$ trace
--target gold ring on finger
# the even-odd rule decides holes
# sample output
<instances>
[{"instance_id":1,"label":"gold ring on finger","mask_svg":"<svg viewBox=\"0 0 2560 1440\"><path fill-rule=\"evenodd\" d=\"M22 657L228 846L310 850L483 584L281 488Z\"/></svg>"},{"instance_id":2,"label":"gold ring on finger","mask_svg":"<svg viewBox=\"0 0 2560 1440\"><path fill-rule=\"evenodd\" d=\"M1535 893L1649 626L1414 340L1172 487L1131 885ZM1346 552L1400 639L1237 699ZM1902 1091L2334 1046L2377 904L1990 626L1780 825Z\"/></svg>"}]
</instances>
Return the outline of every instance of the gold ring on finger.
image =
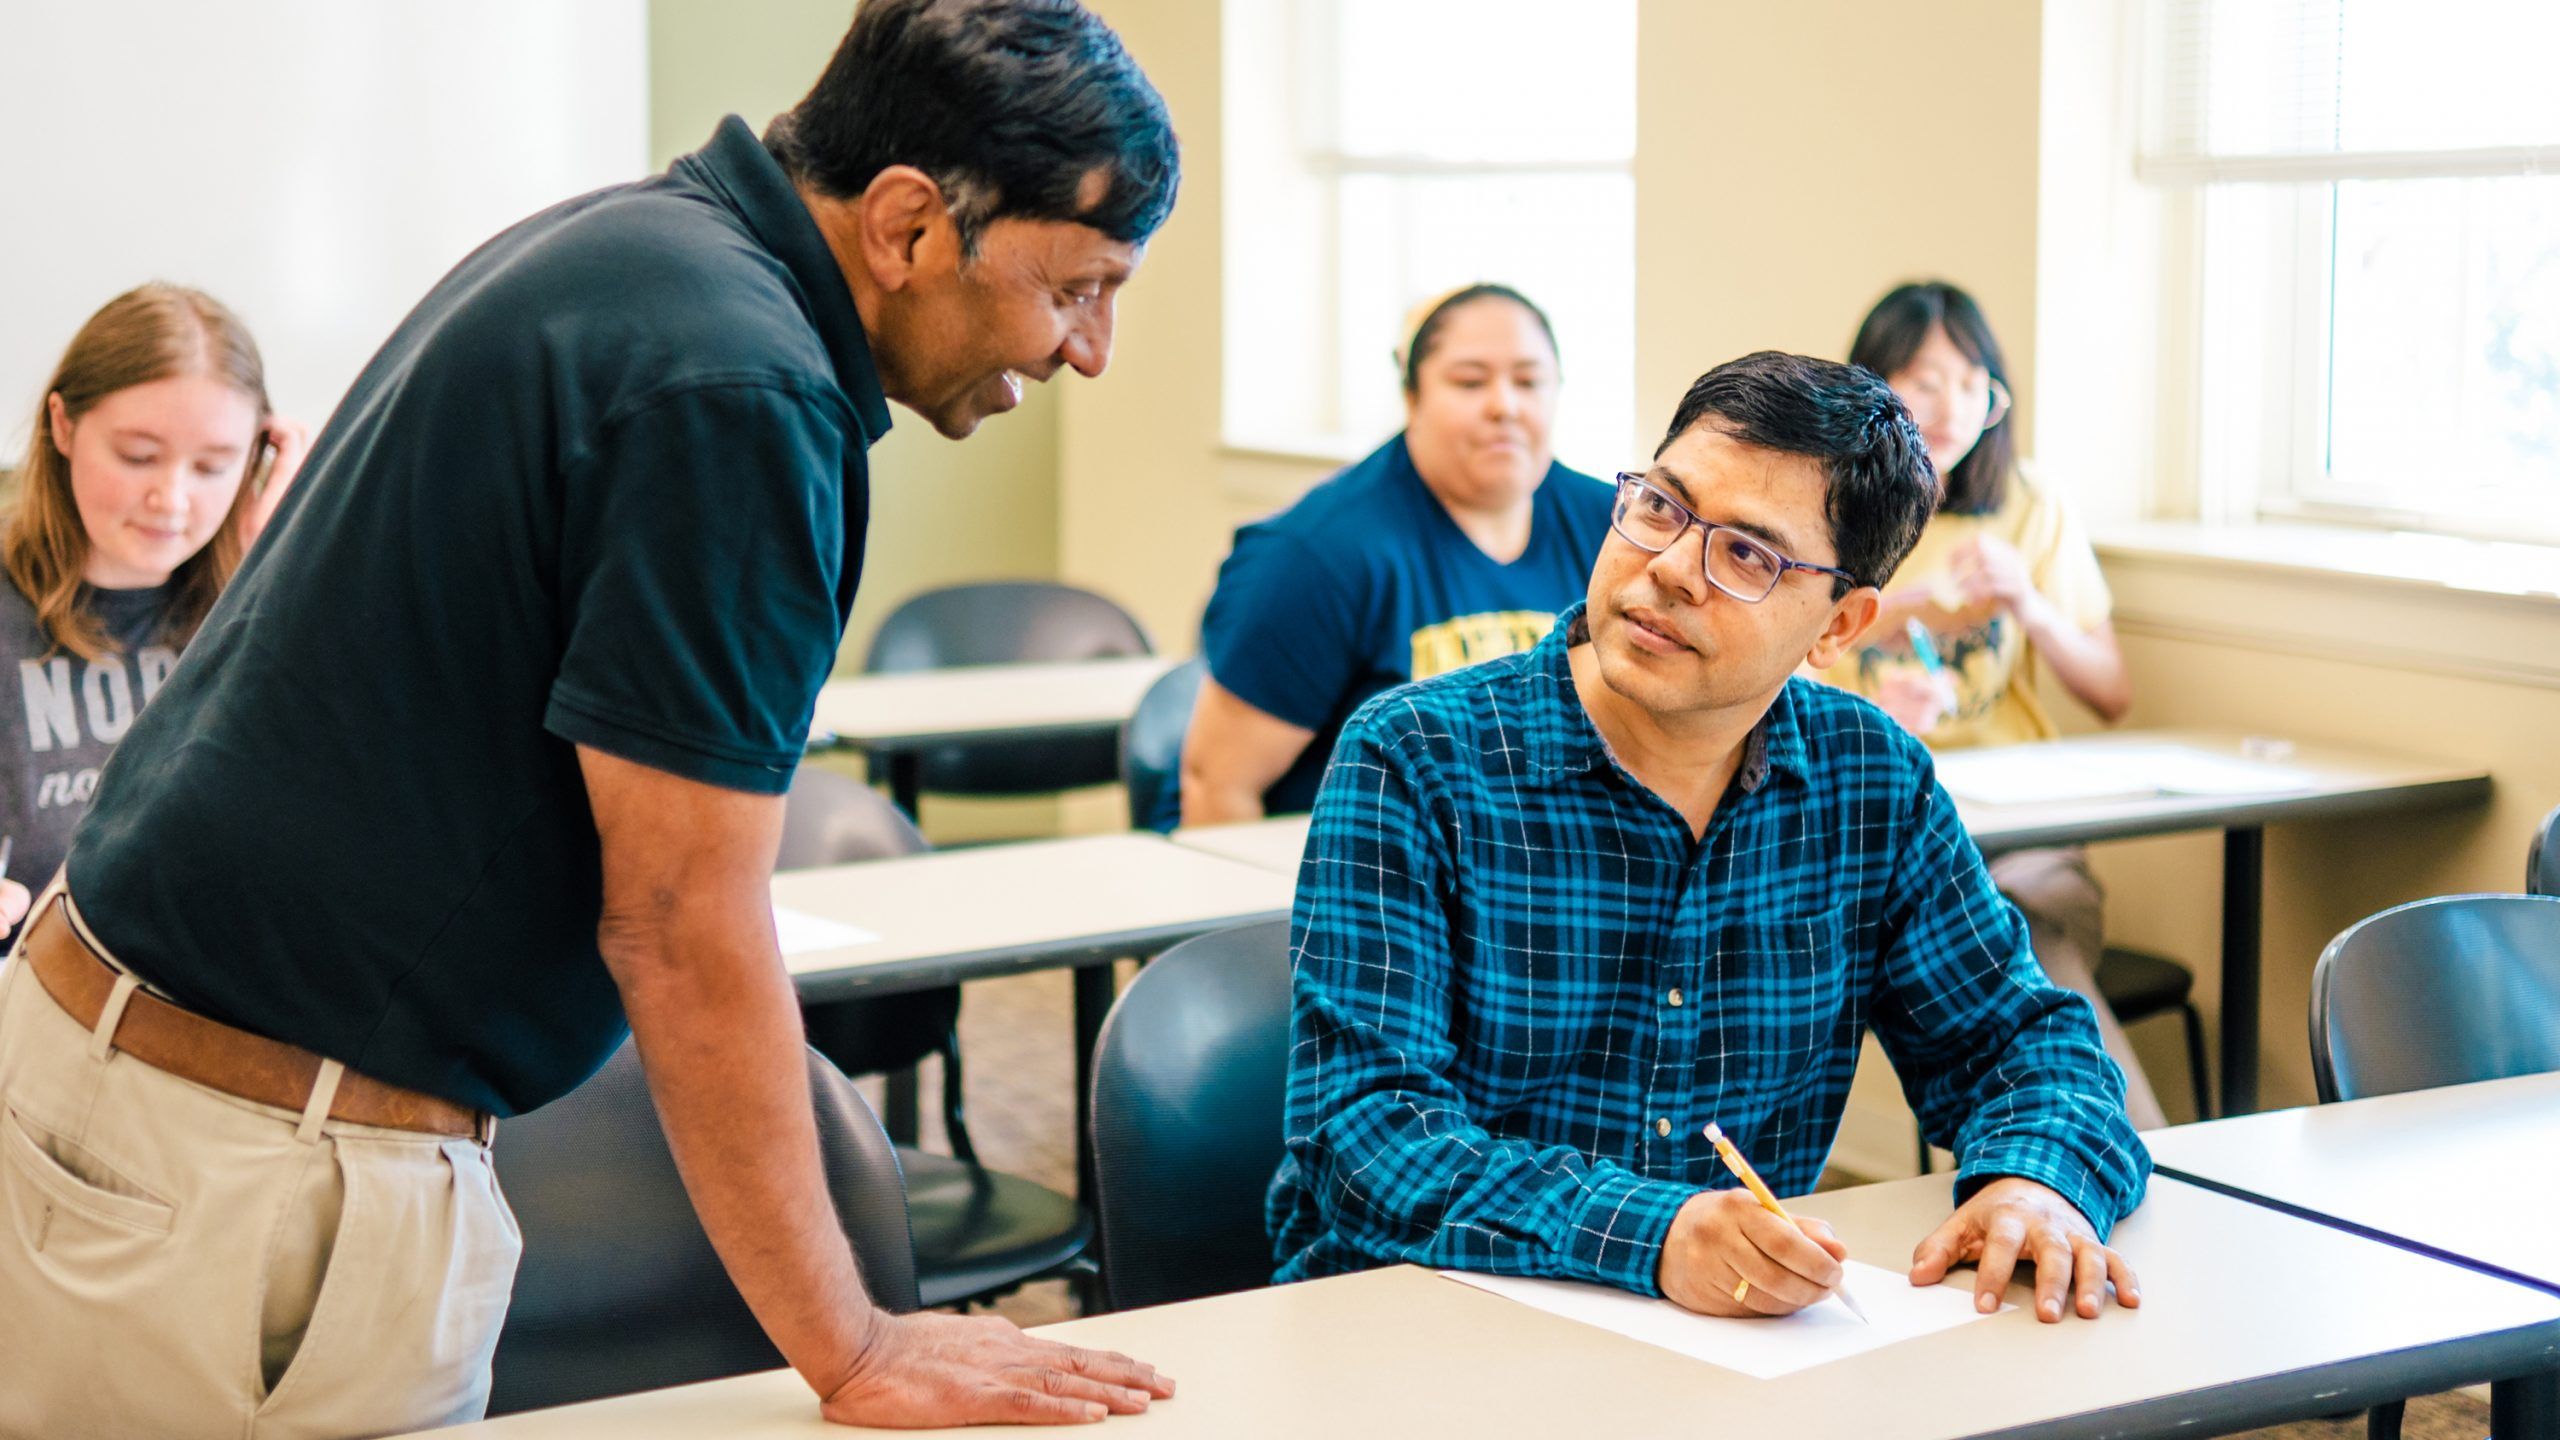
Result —
<instances>
[{"instance_id":1,"label":"gold ring on finger","mask_svg":"<svg viewBox=\"0 0 2560 1440\"><path fill-rule=\"evenodd\" d=\"M1736 1303L1745 1303L1750 1286L1749 1279L1745 1278L1737 1281L1732 1293L1733 1298Z\"/></svg>"}]
</instances>

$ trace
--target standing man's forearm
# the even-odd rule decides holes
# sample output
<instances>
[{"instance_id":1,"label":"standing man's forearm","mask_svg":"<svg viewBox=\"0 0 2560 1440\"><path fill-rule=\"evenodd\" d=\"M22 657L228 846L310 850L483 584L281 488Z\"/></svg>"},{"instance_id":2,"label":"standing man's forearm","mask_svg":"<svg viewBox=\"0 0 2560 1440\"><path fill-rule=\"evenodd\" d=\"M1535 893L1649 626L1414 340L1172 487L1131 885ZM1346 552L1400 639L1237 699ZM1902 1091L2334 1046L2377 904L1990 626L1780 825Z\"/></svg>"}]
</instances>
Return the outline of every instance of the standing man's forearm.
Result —
<instances>
[{"instance_id":1,"label":"standing man's forearm","mask_svg":"<svg viewBox=\"0 0 2560 1440\"><path fill-rule=\"evenodd\" d=\"M796 998L772 944L770 914L715 914L692 897L668 897L668 914L652 920L607 916L604 953L622 994L657 1109L690 1198L733 1281L784 1356L822 1397L834 1392L863 1350L875 1311L835 1214L817 1144Z\"/></svg>"}]
</instances>

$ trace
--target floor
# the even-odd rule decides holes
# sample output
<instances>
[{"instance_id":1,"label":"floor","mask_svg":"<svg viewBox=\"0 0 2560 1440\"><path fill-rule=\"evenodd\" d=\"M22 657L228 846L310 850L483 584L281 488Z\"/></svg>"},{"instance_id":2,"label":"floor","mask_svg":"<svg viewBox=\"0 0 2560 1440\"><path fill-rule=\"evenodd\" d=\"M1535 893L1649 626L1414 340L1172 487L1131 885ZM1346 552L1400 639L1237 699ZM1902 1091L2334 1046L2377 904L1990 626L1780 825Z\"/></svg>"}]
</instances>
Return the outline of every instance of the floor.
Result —
<instances>
[{"instance_id":1,"label":"floor","mask_svg":"<svg viewBox=\"0 0 2560 1440\"><path fill-rule=\"evenodd\" d=\"M975 984L966 991L961 1017L962 1051L968 1062L968 1121L982 1158L990 1165L1063 1190L1073 1185L1071 998L1067 973L1054 970ZM2404 1422L2404 1440L2478 1440L2488 1434L2489 1408L2484 1400L2457 1393L2412 1400ZM993 1307L1026 1327L1074 1317L1075 1309L1062 1281L1027 1287ZM2304 1422L2247 1433L2268 1440L2359 1440L2366 1434L2362 1415L2337 1420ZM929 1068L921 1083L926 1145L939 1146L937 1083ZM1856 1176L1826 1175L1825 1184L1856 1183ZM879 1090L875 1080L864 1085L876 1104Z\"/></svg>"}]
</instances>

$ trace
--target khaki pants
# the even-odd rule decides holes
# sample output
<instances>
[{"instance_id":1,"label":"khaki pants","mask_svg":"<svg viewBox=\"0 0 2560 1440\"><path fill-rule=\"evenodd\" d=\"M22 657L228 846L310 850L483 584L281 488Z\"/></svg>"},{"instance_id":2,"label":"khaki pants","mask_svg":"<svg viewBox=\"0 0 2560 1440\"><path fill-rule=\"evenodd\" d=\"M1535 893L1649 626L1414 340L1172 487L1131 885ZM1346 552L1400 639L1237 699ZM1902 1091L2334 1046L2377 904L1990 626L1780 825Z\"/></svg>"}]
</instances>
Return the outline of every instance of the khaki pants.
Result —
<instances>
[{"instance_id":1,"label":"khaki pants","mask_svg":"<svg viewBox=\"0 0 2560 1440\"><path fill-rule=\"evenodd\" d=\"M57 1004L22 962L0 963L0 1437L222 1437L226 1440L373 1436L478 1419L487 1405L489 1363L509 1297L521 1241L482 1143L305 1117L214 1092L106 1048Z\"/></svg>"},{"instance_id":2,"label":"khaki pants","mask_svg":"<svg viewBox=\"0 0 2560 1440\"><path fill-rule=\"evenodd\" d=\"M2120 1023L2098 989L2094 973L2103 952L2103 892L2087 864L2085 849L2074 847L2010 852L1989 861L1989 872L1996 885L2017 906L2028 924L2033 950L2049 979L2086 997L2093 1006L2104 1047L2125 1074L2127 1114L2136 1130L2158 1129L2166 1124L2165 1115Z\"/></svg>"}]
</instances>

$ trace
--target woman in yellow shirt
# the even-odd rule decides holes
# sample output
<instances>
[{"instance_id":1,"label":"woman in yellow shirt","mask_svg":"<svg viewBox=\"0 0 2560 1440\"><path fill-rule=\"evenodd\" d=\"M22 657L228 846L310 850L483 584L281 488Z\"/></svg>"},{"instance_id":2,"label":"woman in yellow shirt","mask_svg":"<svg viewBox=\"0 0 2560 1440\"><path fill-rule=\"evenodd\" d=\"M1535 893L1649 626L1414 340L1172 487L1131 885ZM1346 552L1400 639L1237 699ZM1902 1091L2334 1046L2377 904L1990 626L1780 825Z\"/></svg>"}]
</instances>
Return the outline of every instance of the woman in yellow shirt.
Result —
<instances>
[{"instance_id":1,"label":"woman in yellow shirt","mask_svg":"<svg viewBox=\"0 0 2560 1440\"><path fill-rule=\"evenodd\" d=\"M1952 284L1929 282L1900 286L1881 299L1862 323L1848 359L1884 377L1914 415L1944 486L1940 509L1886 588L1877 623L1824 679L1870 697L1935 749L2041 740L2058 733L2037 697L2039 666L2049 667L2062 690L2110 724L2130 705L2130 681L2110 620L2110 596L2090 542L2067 505L2020 468L2007 418L2010 400L2001 348L1975 301ZM2102 947L2102 894L2080 847L2014 852L1991 862L1991 875L2025 915L2039 960L2052 977L2093 1001L2108 1049L2126 1073L2128 1110L2138 1130L2165 1124L2158 1101L2093 978Z\"/></svg>"}]
</instances>

